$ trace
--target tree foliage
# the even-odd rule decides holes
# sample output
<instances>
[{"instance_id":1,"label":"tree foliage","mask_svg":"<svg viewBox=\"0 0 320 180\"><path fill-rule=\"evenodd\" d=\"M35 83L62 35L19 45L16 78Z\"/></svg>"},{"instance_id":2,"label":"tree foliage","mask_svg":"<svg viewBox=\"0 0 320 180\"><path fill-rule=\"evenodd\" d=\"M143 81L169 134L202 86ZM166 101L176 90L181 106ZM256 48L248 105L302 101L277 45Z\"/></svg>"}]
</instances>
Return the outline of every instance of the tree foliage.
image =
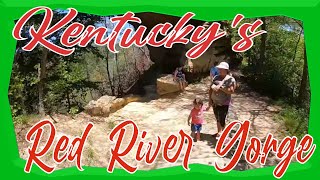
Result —
<instances>
[{"instance_id":1,"label":"tree foliage","mask_svg":"<svg viewBox=\"0 0 320 180\"><path fill-rule=\"evenodd\" d=\"M254 46L246 52L239 54L243 58L242 71L245 75L249 85L262 94L268 95L276 100L284 101L290 106L282 113L283 118L287 119L286 124L290 124L289 131L302 132L307 129L310 105L310 89L307 68L307 58L305 52L305 46L302 22L286 17L277 16L279 17L269 17L261 18L264 23L264 29L268 32L265 35L254 39ZM235 32L231 31L231 35L234 41L237 41L239 38ZM292 130L299 127L304 130ZM252 22L252 19L247 19L246 21ZM291 126L292 124L298 127L292 127ZM296 112L292 112L294 108ZM296 118L299 114L300 118Z\"/></svg>"},{"instance_id":2,"label":"tree foliage","mask_svg":"<svg viewBox=\"0 0 320 180\"><path fill-rule=\"evenodd\" d=\"M141 74L151 66L151 62L148 53L147 49L143 48L132 47L121 50L119 54L115 55L109 52L106 47L97 47L91 42L84 48L76 46L75 52L71 55L66 57L56 54L40 46L29 52L23 51L22 47L28 43L32 39L28 32L31 25L38 27L42 20L44 14L40 14L33 17L25 26L21 33L23 37L29 37L24 41L18 41L16 51L12 72L9 91L9 98L14 119L19 119L19 117L29 114L39 114L41 115L55 113L70 113L72 114L80 112L83 108L90 100L95 99L103 95L124 96L126 92L137 80ZM103 26L104 25L109 28L113 28L113 24L110 22L108 17L104 17L93 15L79 13L73 22L79 22L85 25ZM52 42L58 45L60 42L60 37L63 31L63 29L47 38ZM56 10L52 24L56 23L65 15L66 11Z\"/></svg>"}]
</instances>

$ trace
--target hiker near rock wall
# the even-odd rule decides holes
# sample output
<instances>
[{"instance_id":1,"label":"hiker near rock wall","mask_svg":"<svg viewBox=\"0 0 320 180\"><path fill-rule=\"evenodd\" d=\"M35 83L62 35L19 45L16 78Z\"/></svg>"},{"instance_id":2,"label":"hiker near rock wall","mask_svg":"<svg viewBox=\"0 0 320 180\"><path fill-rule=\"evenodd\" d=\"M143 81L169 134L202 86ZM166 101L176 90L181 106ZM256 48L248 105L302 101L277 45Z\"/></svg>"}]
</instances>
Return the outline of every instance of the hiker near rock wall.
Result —
<instances>
[{"instance_id":1,"label":"hiker near rock wall","mask_svg":"<svg viewBox=\"0 0 320 180\"><path fill-rule=\"evenodd\" d=\"M186 82L185 75L182 70L182 67L178 67L178 69L177 67L174 73L174 80L178 82L180 87L180 90L183 91L184 91L186 86Z\"/></svg>"}]
</instances>

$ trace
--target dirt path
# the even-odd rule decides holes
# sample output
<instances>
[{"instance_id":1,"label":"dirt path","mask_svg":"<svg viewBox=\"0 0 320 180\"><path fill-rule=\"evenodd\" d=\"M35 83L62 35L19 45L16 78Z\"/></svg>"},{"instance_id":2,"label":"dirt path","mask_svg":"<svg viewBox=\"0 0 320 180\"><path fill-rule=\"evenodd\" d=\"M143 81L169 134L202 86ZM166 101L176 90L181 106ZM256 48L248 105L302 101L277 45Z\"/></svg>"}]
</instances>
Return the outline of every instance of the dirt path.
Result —
<instances>
[{"instance_id":1,"label":"dirt path","mask_svg":"<svg viewBox=\"0 0 320 180\"><path fill-rule=\"evenodd\" d=\"M140 131L144 130L148 132L143 142L156 142L156 136L158 135L165 139L171 134L178 135L178 131L181 129L190 134L190 128L187 124L187 118L192 107L192 102L195 97L203 99L207 105L207 88L209 83L209 79L205 79L201 82L196 84L192 84L187 87L186 91L180 94L173 94L145 102L134 102L130 103L123 108L112 114L108 118L92 117L86 114L82 113L73 118L67 116L57 115L53 117L59 122L55 124L59 136L66 134L70 136L79 136L89 122L94 122L94 127L91 131L84 151L84 155L82 161L83 165L90 166L107 167L110 157L110 150L113 145L108 139L108 134L113 127L124 120L129 119L134 121L138 126ZM229 111L227 123L233 120L238 120L243 121L249 119L252 123L249 136L256 136L263 139L267 133L271 133L277 138L282 139L284 130L281 125L273 120L274 113L270 111L270 107L268 103L268 98L259 97L259 95L245 88L240 88L239 92L233 95L233 100L232 105ZM226 164L230 160L228 157L220 158L214 153L214 148L216 141L211 135L217 131L212 109L205 113L206 124L204 124L200 142L197 142L192 149L190 160L190 164L194 163L210 165L214 165L215 161L222 164ZM24 140L26 132L34 122L39 120L35 120L24 127L17 125L16 130L21 157L26 159L28 143ZM159 155L155 164L147 165L142 162L138 163L140 169L153 169L174 166L181 166L183 159L181 156L175 164L169 164L162 159L162 155ZM138 164L134 160L138 144L136 144L124 160L133 165ZM235 169L242 170L259 166L250 166L241 160ZM57 167L60 168L74 166L74 162L64 162ZM49 164L53 164L51 152L44 158ZM131 135L125 136L126 141L123 147L131 141ZM271 165L276 162L272 157L266 165Z\"/></svg>"}]
</instances>

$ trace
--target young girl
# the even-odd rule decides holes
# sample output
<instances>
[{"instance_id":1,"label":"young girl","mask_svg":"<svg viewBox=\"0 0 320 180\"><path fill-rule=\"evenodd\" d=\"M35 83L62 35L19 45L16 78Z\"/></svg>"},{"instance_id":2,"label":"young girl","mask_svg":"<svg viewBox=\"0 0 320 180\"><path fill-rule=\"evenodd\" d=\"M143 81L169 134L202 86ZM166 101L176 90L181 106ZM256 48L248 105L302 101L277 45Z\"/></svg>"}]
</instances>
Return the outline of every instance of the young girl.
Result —
<instances>
[{"instance_id":1,"label":"young girl","mask_svg":"<svg viewBox=\"0 0 320 180\"><path fill-rule=\"evenodd\" d=\"M184 91L185 87L185 81L186 83L185 76L185 75L182 71L182 67L178 67L178 69L177 67L174 73L174 80L175 80L179 83L180 87L180 90L183 91Z\"/></svg>"},{"instance_id":2,"label":"young girl","mask_svg":"<svg viewBox=\"0 0 320 180\"><path fill-rule=\"evenodd\" d=\"M204 122L203 112L209 110L203 106L203 104L202 100L198 99L194 99L193 104L194 108L191 111L187 121L189 126L191 125L191 136L194 137L195 140L200 141L200 132L202 128L202 125ZM191 124L190 122L191 119Z\"/></svg>"}]
</instances>

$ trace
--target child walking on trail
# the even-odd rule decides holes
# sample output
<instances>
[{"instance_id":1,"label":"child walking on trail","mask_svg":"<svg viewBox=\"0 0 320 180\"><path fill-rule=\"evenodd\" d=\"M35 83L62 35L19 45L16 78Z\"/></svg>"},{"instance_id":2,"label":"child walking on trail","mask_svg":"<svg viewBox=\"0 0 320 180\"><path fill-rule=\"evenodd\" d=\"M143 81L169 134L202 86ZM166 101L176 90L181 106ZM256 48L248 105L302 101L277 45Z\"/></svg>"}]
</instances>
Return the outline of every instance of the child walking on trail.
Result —
<instances>
[{"instance_id":1,"label":"child walking on trail","mask_svg":"<svg viewBox=\"0 0 320 180\"><path fill-rule=\"evenodd\" d=\"M198 99L194 99L193 104L194 107L193 108L191 111L187 121L189 126L191 125L191 135L196 141L200 141L200 133L202 129L202 125L204 122L203 112L208 110L210 108L205 108L203 105L203 104L202 100ZM191 123L190 121L191 119Z\"/></svg>"}]
</instances>

